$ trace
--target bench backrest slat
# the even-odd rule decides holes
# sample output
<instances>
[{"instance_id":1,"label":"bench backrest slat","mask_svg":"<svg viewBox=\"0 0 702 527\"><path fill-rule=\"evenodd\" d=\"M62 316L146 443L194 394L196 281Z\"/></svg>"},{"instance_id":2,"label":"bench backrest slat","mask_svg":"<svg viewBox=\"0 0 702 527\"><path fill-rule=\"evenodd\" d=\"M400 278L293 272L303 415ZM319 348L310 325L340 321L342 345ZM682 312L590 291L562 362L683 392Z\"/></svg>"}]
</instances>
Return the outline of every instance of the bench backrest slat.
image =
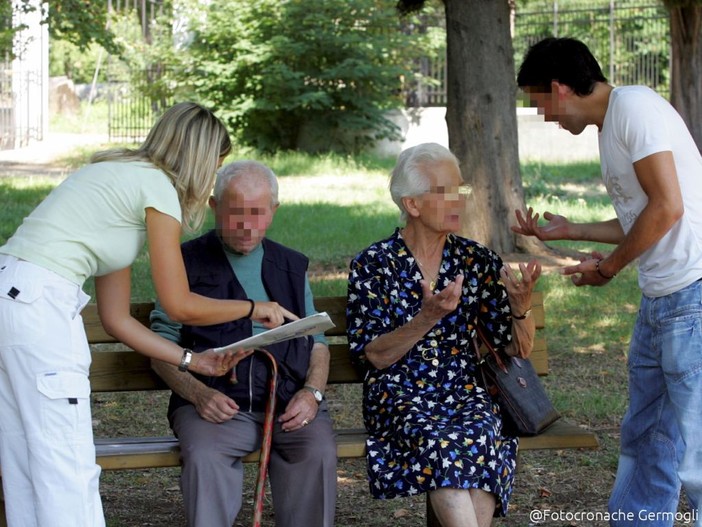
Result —
<instances>
[{"instance_id":1,"label":"bench backrest slat","mask_svg":"<svg viewBox=\"0 0 702 527\"><path fill-rule=\"evenodd\" d=\"M165 385L151 369L149 358L129 350L123 351L105 350L98 346L94 346L90 374L91 388L95 392L146 390L165 389ZM316 308L329 314L336 326L325 333L333 338L330 346L331 356L329 384L362 382L361 379L349 359L348 346L345 341L346 323L345 315L346 301L345 297L324 297L315 300ZM533 296L533 315L536 322L537 333L531 360L537 372L541 375L548 374L548 354L543 331L544 327L544 310L541 292L535 292ZM107 334L100 323L96 305L90 303L82 313L89 344L117 343L115 339ZM153 303L136 303L131 306L132 313L139 321L148 326Z\"/></svg>"}]
</instances>

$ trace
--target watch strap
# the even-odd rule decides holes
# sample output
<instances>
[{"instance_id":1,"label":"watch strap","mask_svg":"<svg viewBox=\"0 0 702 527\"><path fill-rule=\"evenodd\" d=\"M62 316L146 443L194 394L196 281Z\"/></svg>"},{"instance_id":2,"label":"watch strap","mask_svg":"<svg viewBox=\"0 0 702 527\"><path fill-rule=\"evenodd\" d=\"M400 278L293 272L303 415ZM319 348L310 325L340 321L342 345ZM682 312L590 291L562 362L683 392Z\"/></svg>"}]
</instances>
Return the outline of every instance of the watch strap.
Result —
<instances>
[{"instance_id":1,"label":"watch strap","mask_svg":"<svg viewBox=\"0 0 702 527\"><path fill-rule=\"evenodd\" d=\"M304 385L303 388L304 389L310 392L314 395L315 399L318 404L322 402L323 398L323 394L320 390L313 386L309 385Z\"/></svg>"},{"instance_id":2,"label":"watch strap","mask_svg":"<svg viewBox=\"0 0 702 527\"><path fill-rule=\"evenodd\" d=\"M178 369L182 372L187 372L191 363L192 359L193 351L187 348L183 348L183 353Z\"/></svg>"}]
</instances>

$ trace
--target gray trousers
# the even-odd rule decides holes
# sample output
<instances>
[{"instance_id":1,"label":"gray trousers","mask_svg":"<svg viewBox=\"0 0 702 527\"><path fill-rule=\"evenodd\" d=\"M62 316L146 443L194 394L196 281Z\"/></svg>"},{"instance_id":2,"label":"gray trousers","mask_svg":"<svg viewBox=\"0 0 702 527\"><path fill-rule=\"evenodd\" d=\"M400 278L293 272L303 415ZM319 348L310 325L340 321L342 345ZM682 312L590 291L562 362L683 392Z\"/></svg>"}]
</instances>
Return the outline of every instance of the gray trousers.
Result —
<instances>
[{"instance_id":1,"label":"gray trousers","mask_svg":"<svg viewBox=\"0 0 702 527\"><path fill-rule=\"evenodd\" d=\"M182 463L181 488L189 527L231 527L242 505L243 469L241 458L261 447L264 413L239 412L231 421L219 424L210 423L201 418L191 404L180 408L173 415L174 430L180 441ZM316 418L304 428L291 432L284 432L276 421L274 428L269 467L269 475L276 527L333 527L336 501L336 446L332 423L324 400Z\"/></svg>"}]
</instances>

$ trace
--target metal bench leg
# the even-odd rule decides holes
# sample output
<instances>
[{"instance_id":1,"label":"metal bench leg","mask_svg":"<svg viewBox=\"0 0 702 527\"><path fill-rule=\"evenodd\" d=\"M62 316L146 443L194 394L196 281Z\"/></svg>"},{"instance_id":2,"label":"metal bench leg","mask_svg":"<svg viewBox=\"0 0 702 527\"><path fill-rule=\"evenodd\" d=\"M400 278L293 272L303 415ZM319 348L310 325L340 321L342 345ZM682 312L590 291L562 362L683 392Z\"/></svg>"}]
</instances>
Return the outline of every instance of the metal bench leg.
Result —
<instances>
[{"instance_id":1,"label":"metal bench leg","mask_svg":"<svg viewBox=\"0 0 702 527\"><path fill-rule=\"evenodd\" d=\"M277 372L277 364L274 357L267 351L262 349L256 349L255 351L265 356L270 362L270 371L268 399L266 405L263 429L262 446L261 444L256 489L254 499L254 506L253 527L260 527L261 523L265 493L265 483L267 475L273 431L276 402Z\"/></svg>"}]
</instances>

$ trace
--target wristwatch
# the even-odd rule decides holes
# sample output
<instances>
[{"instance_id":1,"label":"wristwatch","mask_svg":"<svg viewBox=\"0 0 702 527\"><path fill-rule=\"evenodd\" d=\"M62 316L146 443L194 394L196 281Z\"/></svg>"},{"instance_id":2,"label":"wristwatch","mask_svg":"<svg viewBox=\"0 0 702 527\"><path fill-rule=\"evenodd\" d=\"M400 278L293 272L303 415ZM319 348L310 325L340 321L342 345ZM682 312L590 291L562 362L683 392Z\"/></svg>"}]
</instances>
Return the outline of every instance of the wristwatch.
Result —
<instances>
[{"instance_id":1,"label":"wristwatch","mask_svg":"<svg viewBox=\"0 0 702 527\"><path fill-rule=\"evenodd\" d=\"M187 372L189 367L192 360L193 351L187 348L183 348L183 353L180 364L179 363L178 369L182 372Z\"/></svg>"},{"instance_id":2,"label":"wristwatch","mask_svg":"<svg viewBox=\"0 0 702 527\"><path fill-rule=\"evenodd\" d=\"M321 391L314 387L310 385L304 385L304 389L312 393L318 405L319 404L321 403L323 399L323 394Z\"/></svg>"}]
</instances>

